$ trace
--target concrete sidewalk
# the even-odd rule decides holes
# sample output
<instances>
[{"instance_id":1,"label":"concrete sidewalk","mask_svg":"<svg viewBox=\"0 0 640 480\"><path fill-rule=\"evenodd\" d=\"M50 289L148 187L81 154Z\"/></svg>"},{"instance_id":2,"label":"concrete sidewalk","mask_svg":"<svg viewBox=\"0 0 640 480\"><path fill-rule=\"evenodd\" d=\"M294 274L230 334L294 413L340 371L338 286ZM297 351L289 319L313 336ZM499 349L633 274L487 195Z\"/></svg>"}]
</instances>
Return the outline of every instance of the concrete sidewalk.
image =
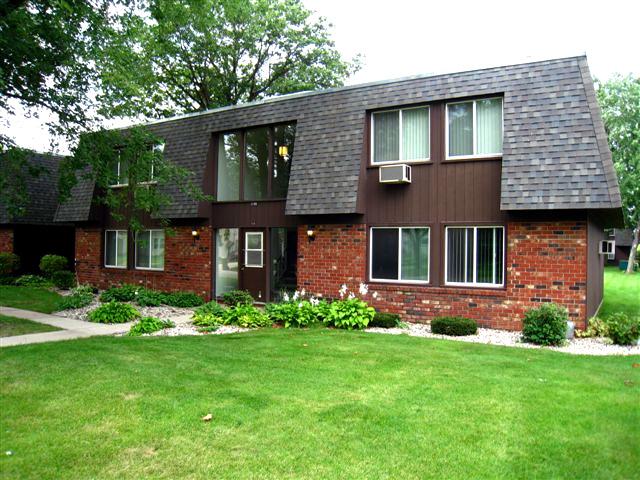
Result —
<instances>
[{"instance_id":1,"label":"concrete sidewalk","mask_svg":"<svg viewBox=\"0 0 640 480\"><path fill-rule=\"evenodd\" d=\"M87 337L103 335L111 335L128 332L133 322L121 324L99 324L52 315L7 307L0 307L0 314L29 320L57 327L63 330L49 332L28 334L16 336L0 338L0 347L4 347L54 341L68 340Z\"/></svg>"}]
</instances>

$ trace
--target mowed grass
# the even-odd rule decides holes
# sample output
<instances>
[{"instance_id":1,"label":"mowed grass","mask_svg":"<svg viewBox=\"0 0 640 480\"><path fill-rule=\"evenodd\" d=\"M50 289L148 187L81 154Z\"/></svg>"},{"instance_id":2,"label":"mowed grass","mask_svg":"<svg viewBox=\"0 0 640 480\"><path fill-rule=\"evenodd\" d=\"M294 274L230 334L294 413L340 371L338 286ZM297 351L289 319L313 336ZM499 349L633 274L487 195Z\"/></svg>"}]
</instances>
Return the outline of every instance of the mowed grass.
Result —
<instances>
[{"instance_id":1,"label":"mowed grass","mask_svg":"<svg viewBox=\"0 0 640 480\"><path fill-rule=\"evenodd\" d=\"M598 317L606 318L612 314L619 312L623 312L632 317L640 317L640 273L636 272L628 275L617 267L609 267L605 267L604 280L604 296L602 305L598 313Z\"/></svg>"},{"instance_id":2,"label":"mowed grass","mask_svg":"<svg viewBox=\"0 0 640 480\"><path fill-rule=\"evenodd\" d=\"M29 320L3 315L0 314L0 337L6 337L20 335L53 331L60 330L59 328L52 326L35 322Z\"/></svg>"},{"instance_id":3,"label":"mowed grass","mask_svg":"<svg viewBox=\"0 0 640 480\"><path fill-rule=\"evenodd\" d=\"M55 292L43 288L33 287L5 286L0 286L0 306L17 308L44 313L51 313L58 310L62 296Z\"/></svg>"},{"instance_id":4,"label":"mowed grass","mask_svg":"<svg viewBox=\"0 0 640 480\"><path fill-rule=\"evenodd\" d=\"M627 479L636 477L640 463L640 378L639 357L582 357L541 350L518 349L436 340L314 328L307 330L268 329L244 334L194 337L100 338L1 349L0 354L1 419L0 474L3 478L97 478L101 479L180 478L324 479L329 478L405 479L422 478L577 478ZM208 423L200 419L210 412L214 419Z\"/></svg>"}]
</instances>

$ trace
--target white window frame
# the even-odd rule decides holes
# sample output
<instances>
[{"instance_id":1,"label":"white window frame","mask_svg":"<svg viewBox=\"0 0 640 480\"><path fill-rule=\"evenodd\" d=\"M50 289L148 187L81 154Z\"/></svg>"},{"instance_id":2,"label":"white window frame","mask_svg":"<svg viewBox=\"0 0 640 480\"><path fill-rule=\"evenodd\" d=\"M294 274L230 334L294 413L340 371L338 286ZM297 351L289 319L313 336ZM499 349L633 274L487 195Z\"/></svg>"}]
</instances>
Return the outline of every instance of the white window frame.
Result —
<instances>
[{"instance_id":1,"label":"white window frame","mask_svg":"<svg viewBox=\"0 0 640 480\"><path fill-rule=\"evenodd\" d=\"M121 165L120 154L118 154L117 167L117 183L108 186L111 188L120 188L127 187L130 183L120 183L121 173ZM149 181L139 182L139 185L150 185L157 184L157 182L154 178L154 174L155 172L154 167L154 163L152 160L151 165L150 177ZM164 144L160 145L162 146L156 145L152 146L154 151L159 151L164 152Z\"/></svg>"},{"instance_id":2,"label":"white window frame","mask_svg":"<svg viewBox=\"0 0 640 480\"><path fill-rule=\"evenodd\" d=\"M445 107L445 160L454 160L477 159L502 157L503 152L498 152L486 154L477 154L477 127L477 121L476 106L478 101L483 100L488 100L501 99L501 123L503 146L504 148L504 98L500 96L486 98L448 102ZM472 103L473 141L473 154L469 155L461 155L449 156L449 105Z\"/></svg>"},{"instance_id":3,"label":"white window frame","mask_svg":"<svg viewBox=\"0 0 640 480\"><path fill-rule=\"evenodd\" d=\"M444 240L445 254L444 269L445 285L450 286L470 287L493 288L500 288L504 287L506 278L506 267L505 263L506 247L505 249L506 242L505 227L501 225L452 225L445 227L445 236ZM473 264L473 282L452 282L448 281L448 232L451 229L474 229ZM477 282L477 233L477 229L490 228L494 229L493 274L494 279L496 276L496 252L495 229L502 229L502 283L489 283ZM465 236L465 269L464 278L467 278L468 266L466 261L467 255L466 247L467 241Z\"/></svg>"},{"instance_id":4,"label":"white window frame","mask_svg":"<svg viewBox=\"0 0 640 480\"><path fill-rule=\"evenodd\" d=\"M249 232L245 232L244 257L244 266L250 268L264 268L264 232L251 231ZM260 235L260 249L252 249L248 248L249 243L248 238L252 235ZM260 257L261 259L260 264L250 264L248 261L248 252L260 252Z\"/></svg>"},{"instance_id":5,"label":"white window frame","mask_svg":"<svg viewBox=\"0 0 640 480\"><path fill-rule=\"evenodd\" d=\"M370 137L370 165L375 166L390 165L402 163L422 163L430 161L431 147L431 114L429 105L418 106L405 108L396 108L373 111L371 114ZM425 109L429 112L427 129L429 134L429 143L428 148L429 154L427 158L421 159L403 160L403 147L402 136L403 132L402 127L402 112L408 110L412 110L414 109ZM379 113L386 113L393 112L398 110L399 114L399 160L379 162L374 162L374 158L375 154L374 149L374 131L375 115Z\"/></svg>"},{"instance_id":6,"label":"white window frame","mask_svg":"<svg viewBox=\"0 0 640 480\"><path fill-rule=\"evenodd\" d=\"M126 269L128 261L128 245L127 230L109 229L104 231L104 255L103 262L105 268L120 269ZM107 263L107 251L108 247L107 236L108 232L116 232L115 240L115 255L114 257L116 261L116 265L111 265ZM127 248L127 254L124 266L117 265L118 253L118 236L123 233L125 236Z\"/></svg>"},{"instance_id":7,"label":"white window frame","mask_svg":"<svg viewBox=\"0 0 640 480\"><path fill-rule=\"evenodd\" d=\"M128 185L128 180L127 183L120 183L121 173L121 164L120 153L118 150L117 171L117 176L116 183L109 186L112 188L118 188L127 187Z\"/></svg>"},{"instance_id":8,"label":"white window frame","mask_svg":"<svg viewBox=\"0 0 640 480\"><path fill-rule=\"evenodd\" d=\"M425 225L420 225L412 226L392 226L370 227L369 236L369 278L371 282L385 283L404 284L426 285L430 283L431 240L431 234L430 227ZM401 280L402 270L402 229L427 229L428 233L427 260L427 280ZM398 279L382 279L373 277L373 230L386 230L398 230L398 238L399 242L398 249Z\"/></svg>"},{"instance_id":9,"label":"white window frame","mask_svg":"<svg viewBox=\"0 0 640 480\"><path fill-rule=\"evenodd\" d=\"M134 268L137 270L163 271L164 271L164 259L166 251L166 242L163 252L163 268L151 267L151 248L153 232L161 232L164 236L165 234L163 229L147 229L136 232L134 243ZM149 238L149 267L140 267L137 263L138 259L137 255L138 235L144 232L151 232Z\"/></svg>"}]
</instances>

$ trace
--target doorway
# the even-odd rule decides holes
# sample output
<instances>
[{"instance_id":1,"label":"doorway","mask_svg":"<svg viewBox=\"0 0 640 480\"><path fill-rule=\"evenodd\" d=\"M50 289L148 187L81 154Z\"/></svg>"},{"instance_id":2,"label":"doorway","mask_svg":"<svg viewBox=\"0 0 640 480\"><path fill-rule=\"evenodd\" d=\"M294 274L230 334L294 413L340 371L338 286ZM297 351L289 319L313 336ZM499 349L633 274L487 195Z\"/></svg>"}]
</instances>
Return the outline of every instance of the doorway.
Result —
<instances>
[{"instance_id":1,"label":"doorway","mask_svg":"<svg viewBox=\"0 0 640 480\"><path fill-rule=\"evenodd\" d=\"M241 261L241 282L242 288L248 291L258 303L267 302L267 280L265 258L265 231L262 229L243 229L243 239Z\"/></svg>"}]
</instances>

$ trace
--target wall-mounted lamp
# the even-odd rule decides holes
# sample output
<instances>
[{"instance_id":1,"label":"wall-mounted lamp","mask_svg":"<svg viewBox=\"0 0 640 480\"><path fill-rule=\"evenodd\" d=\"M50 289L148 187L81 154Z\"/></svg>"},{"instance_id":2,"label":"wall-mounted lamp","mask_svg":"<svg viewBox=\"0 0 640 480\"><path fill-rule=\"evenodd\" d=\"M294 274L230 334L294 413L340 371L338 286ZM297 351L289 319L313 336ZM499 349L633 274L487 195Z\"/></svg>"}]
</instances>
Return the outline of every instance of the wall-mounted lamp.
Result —
<instances>
[{"instance_id":1,"label":"wall-mounted lamp","mask_svg":"<svg viewBox=\"0 0 640 480\"><path fill-rule=\"evenodd\" d=\"M197 229L195 228L193 228L191 232L192 238L193 238L193 242L195 245L195 241L199 239L200 235Z\"/></svg>"},{"instance_id":2,"label":"wall-mounted lamp","mask_svg":"<svg viewBox=\"0 0 640 480\"><path fill-rule=\"evenodd\" d=\"M315 233L314 226L310 225L309 225L306 233L309 240L310 241L316 240L315 239Z\"/></svg>"},{"instance_id":3,"label":"wall-mounted lamp","mask_svg":"<svg viewBox=\"0 0 640 480\"><path fill-rule=\"evenodd\" d=\"M278 147L278 153L280 157L287 158L288 156L288 146L284 145L282 145Z\"/></svg>"}]
</instances>

